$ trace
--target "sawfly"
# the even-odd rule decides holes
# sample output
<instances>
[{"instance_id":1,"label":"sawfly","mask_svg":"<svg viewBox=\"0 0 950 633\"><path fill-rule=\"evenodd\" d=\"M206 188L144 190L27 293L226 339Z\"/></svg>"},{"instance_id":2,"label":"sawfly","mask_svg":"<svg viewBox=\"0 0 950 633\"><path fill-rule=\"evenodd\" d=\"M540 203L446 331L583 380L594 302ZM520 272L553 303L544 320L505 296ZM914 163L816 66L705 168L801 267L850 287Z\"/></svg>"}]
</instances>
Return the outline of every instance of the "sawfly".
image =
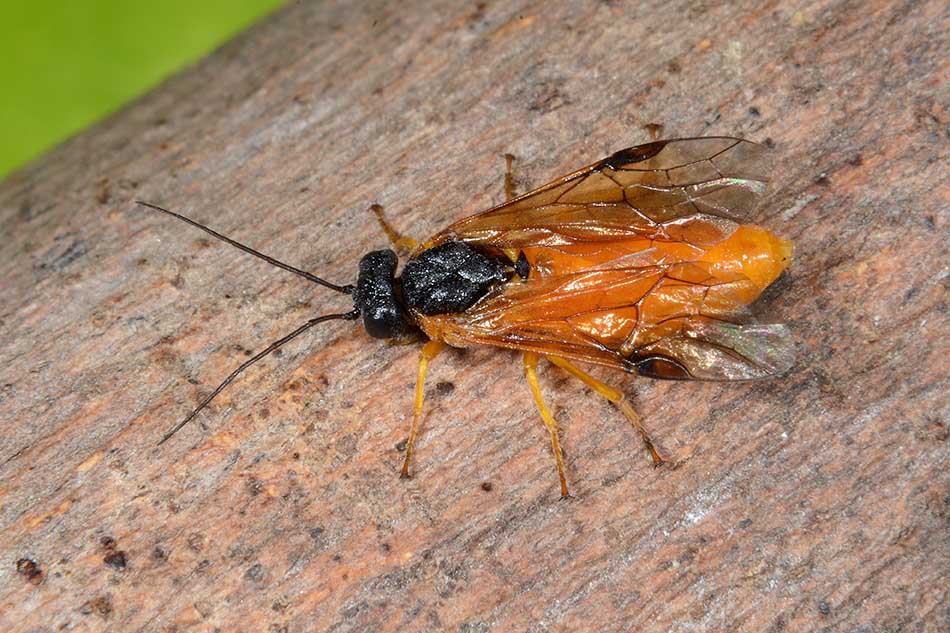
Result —
<instances>
[{"instance_id":1,"label":"sawfly","mask_svg":"<svg viewBox=\"0 0 950 633\"><path fill-rule=\"evenodd\" d=\"M422 341L411 424L401 474L409 478L423 407L424 384L429 363L446 347L492 346L521 351L526 380L548 433L563 496L569 496L556 422L542 397L535 368L542 357L571 374L616 406L639 433L656 466L664 461L623 392L594 378L574 363L580 361L658 379L722 381L760 379L786 372L794 361L794 345L785 324L758 324L748 307L790 264L792 244L754 223L753 214L770 174L766 147L739 138L703 137L655 141L623 150L515 198L509 154L505 184L507 202L457 221L422 242L401 235L387 222L379 205L371 207L394 248L374 251L361 258L355 285L338 285L260 253L186 217L145 201L138 203L184 221L271 264L352 298L352 310L313 318L240 365L185 418L161 438L164 443L248 367L323 321L360 319L369 336L399 342ZM397 276L398 251L408 258Z\"/></svg>"}]
</instances>

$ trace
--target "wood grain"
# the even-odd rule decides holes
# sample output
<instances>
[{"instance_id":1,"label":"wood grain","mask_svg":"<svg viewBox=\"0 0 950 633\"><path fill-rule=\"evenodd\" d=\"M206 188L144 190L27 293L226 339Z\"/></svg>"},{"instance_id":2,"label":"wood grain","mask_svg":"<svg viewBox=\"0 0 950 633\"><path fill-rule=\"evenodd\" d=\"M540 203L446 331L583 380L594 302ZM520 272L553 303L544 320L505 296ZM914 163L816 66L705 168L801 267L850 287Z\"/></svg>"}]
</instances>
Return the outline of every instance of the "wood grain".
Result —
<instances>
[{"instance_id":1,"label":"wood grain","mask_svg":"<svg viewBox=\"0 0 950 633\"><path fill-rule=\"evenodd\" d=\"M11 631L946 631L950 620L950 477L947 473L948 375L947 262L950 14L944 1L704 2L296 2L114 115L0 183L0 335L3 341L0 368L0 630ZM758 304L762 316L793 325L801 357L793 374L782 380L743 384L659 383L595 369L596 376L624 386L665 452L682 461L678 468L654 470L634 433L616 412L552 366L540 377L560 419L574 499L561 502L546 439L515 355L483 349L448 354L435 362L414 480L397 478L418 350L373 341L351 323L329 323L250 371L192 424L160 448L155 441L246 356L315 315L349 308L348 301L133 205L135 197L165 204L288 262L342 283L353 282L360 254L386 245L367 208L379 201L401 229L420 237L503 198L503 153L516 154L520 191L647 138L643 124L664 123L664 136L735 134L774 145L776 177L763 208L761 223L797 244L793 267Z\"/></svg>"}]
</instances>

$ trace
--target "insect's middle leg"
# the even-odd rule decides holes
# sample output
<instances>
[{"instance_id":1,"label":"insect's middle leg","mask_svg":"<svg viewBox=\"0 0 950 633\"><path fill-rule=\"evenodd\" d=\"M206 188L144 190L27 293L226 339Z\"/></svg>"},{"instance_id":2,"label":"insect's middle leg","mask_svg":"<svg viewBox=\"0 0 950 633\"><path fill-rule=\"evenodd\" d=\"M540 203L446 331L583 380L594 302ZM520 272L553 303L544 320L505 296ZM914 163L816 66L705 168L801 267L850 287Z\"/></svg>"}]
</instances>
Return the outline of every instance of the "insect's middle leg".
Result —
<instances>
[{"instance_id":1,"label":"insect's middle leg","mask_svg":"<svg viewBox=\"0 0 950 633\"><path fill-rule=\"evenodd\" d=\"M546 406L541 393L536 371L538 360L538 354L531 352L523 352L523 362L526 378L528 382L537 407L550 436L551 446L555 458L561 489L561 497L570 497L564 471L563 459L559 441L557 422Z\"/></svg>"},{"instance_id":2,"label":"insect's middle leg","mask_svg":"<svg viewBox=\"0 0 950 633\"><path fill-rule=\"evenodd\" d=\"M418 241L413 238L404 235L397 231L388 221L385 217L383 207L378 204L373 204L371 208L381 228L388 238L399 255L405 256L416 249L418 245Z\"/></svg>"},{"instance_id":3,"label":"insect's middle leg","mask_svg":"<svg viewBox=\"0 0 950 633\"><path fill-rule=\"evenodd\" d=\"M624 414L638 432L651 455L656 468L666 461L660 456L648 434L640 421L639 417L627 401L624 394L619 390L599 381L563 358L556 356L545 356L550 362L565 370L586 384L613 404Z\"/></svg>"},{"instance_id":4,"label":"insect's middle leg","mask_svg":"<svg viewBox=\"0 0 950 633\"><path fill-rule=\"evenodd\" d=\"M423 346L420 355L414 401L412 422L406 448L406 452L401 473L401 478L410 478L410 468L414 446L423 409L425 380L428 364L432 360L444 349L445 345L442 341L430 340Z\"/></svg>"}]
</instances>

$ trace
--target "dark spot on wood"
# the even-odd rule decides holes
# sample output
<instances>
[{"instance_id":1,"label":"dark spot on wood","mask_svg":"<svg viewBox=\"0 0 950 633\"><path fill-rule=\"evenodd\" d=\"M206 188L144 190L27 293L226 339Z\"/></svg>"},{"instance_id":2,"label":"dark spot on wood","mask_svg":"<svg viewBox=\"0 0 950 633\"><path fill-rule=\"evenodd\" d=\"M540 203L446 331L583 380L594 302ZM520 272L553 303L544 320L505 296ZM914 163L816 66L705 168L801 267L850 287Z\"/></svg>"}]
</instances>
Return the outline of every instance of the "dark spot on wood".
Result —
<instances>
[{"instance_id":1,"label":"dark spot on wood","mask_svg":"<svg viewBox=\"0 0 950 633\"><path fill-rule=\"evenodd\" d=\"M80 612L84 615L94 614L104 619L108 619L111 617L113 610L111 599L108 595L102 595L85 602L80 608Z\"/></svg>"},{"instance_id":2,"label":"dark spot on wood","mask_svg":"<svg viewBox=\"0 0 950 633\"><path fill-rule=\"evenodd\" d=\"M775 143L773 139L770 137L766 137L763 142L766 147L770 148L770 149L775 147Z\"/></svg>"},{"instance_id":3,"label":"dark spot on wood","mask_svg":"<svg viewBox=\"0 0 950 633\"><path fill-rule=\"evenodd\" d=\"M572 102L559 90L558 82L550 81L544 81L535 85L529 96L530 102L528 107L529 111L536 112L543 114L550 113Z\"/></svg>"},{"instance_id":4,"label":"dark spot on wood","mask_svg":"<svg viewBox=\"0 0 950 633\"><path fill-rule=\"evenodd\" d=\"M108 554L103 558L103 562L108 566L119 571L125 571L128 562L126 552L122 551L115 551Z\"/></svg>"},{"instance_id":5,"label":"dark spot on wood","mask_svg":"<svg viewBox=\"0 0 950 633\"><path fill-rule=\"evenodd\" d=\"M263 491L264 485L262 481L258 479L251 479L247 484L247 488L252 496L257 496Z\"/></svg>"},{"instance_id":6,"label":"dark spot on wood","mask_svg":"<svg viewBox=\"0 0 950 633\"><path fill-rule=\"evenodd\" d=\"M828 616L831 611L831 606L825 601L823 600L819 602L818 607L819 612L824 616Z\"/></svg>"},{"instance_id":7,"label":"dark spot on wood","mask_svg":"<svg viewBox=\"0 0 950 633\"><path fill-rule=\"evenodd\" d=\"M752 106L748 108L748 112L750 116L755 117L760 117L761 113L758 107L754 106Z\"/></svg>"},{"instance_id":8,"label":"dark spot on wood","mask_svg":"<svg viewBox=\"0 0 950 633\"><path fill-rule=\"evenodd\" d=\"M481 490L487 492L491 492L493 488L493 486L491 482L487 481L480 483L480 486Z\"/></svg>"},{"instance_id":9,"label":"dark spot on wood","mask_svg":"<svg viewBox=\"0 0 950 633\"><path fill-rule=\"evenodd\" d=\"M854 167L858 167L863 165L863 158L861 154L856 154L846 162L850 165Z\"/></svg>"},{"instance_id":10,"label":"dark spot on wood","mask_svg":"<svg viewBox=\"0 0 950 633\"><path fill-rule=\"evenodd\" d=\"M161 546L155 546L151 552L151 556L154 560L159 561L163 561L167 560L168 556L168 552Z\"/></svg>"},{"instance_id":11,"label":"dark spot on wood","mask_svg":"<svg viewBox=\"0 0 950 633\"><path fill-rule=\"evenodd\" d=\"M268 408L266 407L262 407L259 411L259 418L267 420L270 416L270 412Z\"/></svg>"},{"instance_id":12,"label":"dark spot on wood","mask_svg":"<svg viewBox=\"0 0 950 633\"><path fill-rule=\"evenodd\" d=\"M25 202L21 203L18 209L18 215L21 220L25 221L29 221L33 215L32 211L33 209L32 205L28 202L24 201Z\"/></svg>"},{"instance_id":13,"label":"dark spot on wood","mask_svg":"<svg viewBox=\"0 0 950 633\"><path fill-rule=\"evenodd\" d=\"M667 72L671 74L678 74L682 71L682 67L680 63L676 60L672 60L667 63L666 68Z\"/></svg>"},{"instance_id":14,"label":"dark spot on wood","mask_svg":"<svg viewBox=\"0 0 950 633\"><path fill-rule=\"evenodd\" d=\"M744 529L750 526L753 522L754 521L750 518L746 518L741 520L738 524L739 529Z\"/></svg>"},{"instance_id":15,"label":"dark spot on wood","mask_svg":"<svg viewBox=\"0 0 950 633\"><path fill-rule=\"evenodd\" d=\"M940 421L934 419L924 420L926 426L919 432L914 434L918 440L925 441L932 441L945 442L950 434L950 430L947 425Z\"/></svg>"},{"instance_id":16,"label":"dark spot on wood","mask_svg":"<svg viewBox=\"0 0 950 633\"><path fill-rule=\"evenodd\" d=\"M246 570L245 578L253 582L258 583L262 581L265 574L265 570L262 564L258 563L255 563Z\"/></svg>"},{"instance_id":17,"label":"dark spot on wood","mask_svg":"<svg viewBox=\"0 0 950 633\"><path fill-rule=\"evenodd\" d=\"M114 549L116 545L116 542L114 538L110 536L104 536L100 538L100 544L103 548L108 549Z\"/></svg>"},{"instance_id":18,"label":"dark spot on wood","mask_svg":"<svg viewBox=\"0 0 950 633\"><path fill-rule=\"evenodd\" d=\"M250 560L250 549L239 543L231 545L228 549L227 556L230 558L242 558L246 561Z\"/></svg>"},{"instance_id":19,"label":"dark spot on wood","mask_svg":"<svg viewBox=\"0 0 950 633\"><path fill-rule=\"evenodd\" d=\"M399 442L395 445L395 449L399 452L405 452L407 447L408 442L408 438L405 438Z\"/></svg>"},{"instance_id":20,"label":"dark spot on wood","mask_svg":"<svg viewBox=\"0 0 950 633\"><path fill-rule=\"evenodd\" d=\"M901 304L906 304L910 302L918 293L920 289L919 286L912 286L903 293Z\"/></svg>"},{"instance_id":21,"label":"dark spot on wood","mask_svg":"<svg viewBox=\"0 0 950 633\"><path fill-rule=\"evenodd\" d=\"M52 267L57 270L62 271L77 260L84 256L88 251L87 246L82 242L77 240L73 242L58 256L52 261Z\"/></svg>"},{"instance_id":22,"label":"dark spot on wood","mask_svg":"<svg viewBox=\"0 0 950 633\"><path fill-rule=\"evenodd\" d=\"M197 552L202 550L204 546L205 542L204 536L200 533L192 533L187 540L188 547L193 551Z\"/></svg>"},{"instance_id":23,"label":"dark spot on wood","mask_svg":"<svg viewBox=\"0 0 950 633\"><path fill-rule=\"evenodd\" d=\"M828 175L826 172L822 172L815 180L815 184L822 186L827 186L831 183Z\"/></svg>"},{"instance_id":24,"label":"dark spot on wood","mask_svg":"<svg viewBox=\"0 0 950 633\"><path fill-rule=\"evenodd\" d=\"M98 182L98 190L96 196L97 203L105 205L110 201L111 195L110 183L107 177Z\"/></svg>"},{"instance_id":25,"label":"dark spot on wood","mask_svg":"<svg viewBox=\"0 0 950 633\"><path fill-rule=\"evenodd\" d=\"M368 611L370 608L368 601L362 600L358 602L340 609L339 614L346 620L350 620L360 615L360 613ZM344 578L348 577L344 573Z\"/></svg>"},{"instance_id":26,"label":"dark spot on wood","mask_svg":"<svg viewBox=\"0 0 950 633\"><path fill-rule=\"evenodd\" d=\"M381 544L381 548L383 552L387 552L387 553L391 551L391 547L387 542L386 544L385 542Z\"/></svg>"},{"instance_id":27,"label":"dark spot on wood","mask_svg":"<svg viewBox=\"0 0 950 633\"><path fill-rule=\"evenodd\" d=\"M621 169L627 166L645 161L659 154L666 145L666 141L656 141L653 142L621 150L604 160L604 165L613 169Z\"/></svg>"},{"instance_id":28,"label":"dark spot on wood","mask_svg":"<svg viewBox=\"0 0 950 633\"><path fill-rule=\"evenodd\" d=\"M466 17L466 19L469 23L469 26L473 26L475 23L479 22L484 19L486 10L487 4L483 2L480 2L475 4L475 10L471 14Z\"/></svg>"},{"instance_id":29,"label":"dark spot on wood","mask_svg":"<svg viewBox=\"0 0 950 633\"><path fill-rule=\"evenodd\" d=\"M207 570L212 564L209 559L201 559L196 566L196 572L203 572Z\"/></svg>"},{"instance_id":30,"label":"dark spot on wood","mask_svg":"<svg viewBox=\"0 0 950 633\"><path fill-rule=\"evenodd\" d=\"M301 456L299 452L293 452L291 456L292 456L292 459L297 460L299 460Z\"/></svg>"},{"instance_id":31,"label":"dark spot on wood","mask_svg":"<svg viewBox=\"0 0 950 633\"><path fill-rule=\"evenodd\" d=\"M43 581L44 574L41 568L37 562L30 558L22 558L16 561L16 572L31 584L38 585Z\"/></svg>"},{"instance_id":32,"label":"dark spot on wood","mask_svg":"<svg viewBox=\"0 0 950 633\"><path fill-rule=\"evenodd\" d=\"M440 396L444 396L450 394L455 390L455 386L452 382L446 381L440 381L435 384L436 391Z\"/></svg>"}]
</instances>

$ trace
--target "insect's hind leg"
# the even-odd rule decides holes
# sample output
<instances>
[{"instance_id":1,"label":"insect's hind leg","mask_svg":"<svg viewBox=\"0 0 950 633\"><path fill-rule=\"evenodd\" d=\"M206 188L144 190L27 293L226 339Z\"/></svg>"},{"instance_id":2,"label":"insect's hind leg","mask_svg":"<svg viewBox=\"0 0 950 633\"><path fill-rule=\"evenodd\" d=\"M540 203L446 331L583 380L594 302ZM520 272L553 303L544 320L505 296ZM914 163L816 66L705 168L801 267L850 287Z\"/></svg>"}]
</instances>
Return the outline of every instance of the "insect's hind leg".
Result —
<instances>
[{"instance_id":1,"label":"insect's hind leg","mask_svg":"<svg viewBox=\"0 0 950 633\"><path fill-rule=\"evenodd\" d=\"M559 442L557 422L546 406L541 393L536 371L538 360L538 354L526 351L523 355L523 362L526 378L528 382L537 407L550 436L551 446L555 459L560 482L562 498L570 497L564 471L563 458Z\"/></svg>"},{"instance_id":2,"label":"insect's hind leg","mask_svg":"<svg viewBox=\"0 0 950 633\"><path fill-rule=\"evenodd\" d=\"M413 238L404 235L397 231L388 221L385 217L383 207L378 204L372 204L371 208L381 228L388 238L399 255L404 256L415 250L418 246L418 241Z\"/></svg>"},{"instance_id":3,"label":"insect's hind leg","mask_svg":"<svg viewBox=\"0 0 950 633\"><path fill-rule=\"evenodd\" d=\"M407 441L406 452L401 472L401 478L411 478L410 469L416 437L423 410L425 377L427 372L428 363L433 359L444 349L445 345L442 341L430 340L423 346L420 355L414 401L413 414L409 437Z\"/></svg>"},{"instance_id":4,"label":"insect's hind leg","mask_svg":"<svg viewBox=\"0 0 950 633\"><path fill-rule=\"evenodd\" d=\"M654 467L658 467L666 461L660 456L647 432L640 421L639 417L627 401L624 394L619 390L605 384L594 378L565 359L557 356L545 356L550 362L563 369L583 382L608 400L621 411L639 433L654 462Z\"/></svg>"}]
</instances>

